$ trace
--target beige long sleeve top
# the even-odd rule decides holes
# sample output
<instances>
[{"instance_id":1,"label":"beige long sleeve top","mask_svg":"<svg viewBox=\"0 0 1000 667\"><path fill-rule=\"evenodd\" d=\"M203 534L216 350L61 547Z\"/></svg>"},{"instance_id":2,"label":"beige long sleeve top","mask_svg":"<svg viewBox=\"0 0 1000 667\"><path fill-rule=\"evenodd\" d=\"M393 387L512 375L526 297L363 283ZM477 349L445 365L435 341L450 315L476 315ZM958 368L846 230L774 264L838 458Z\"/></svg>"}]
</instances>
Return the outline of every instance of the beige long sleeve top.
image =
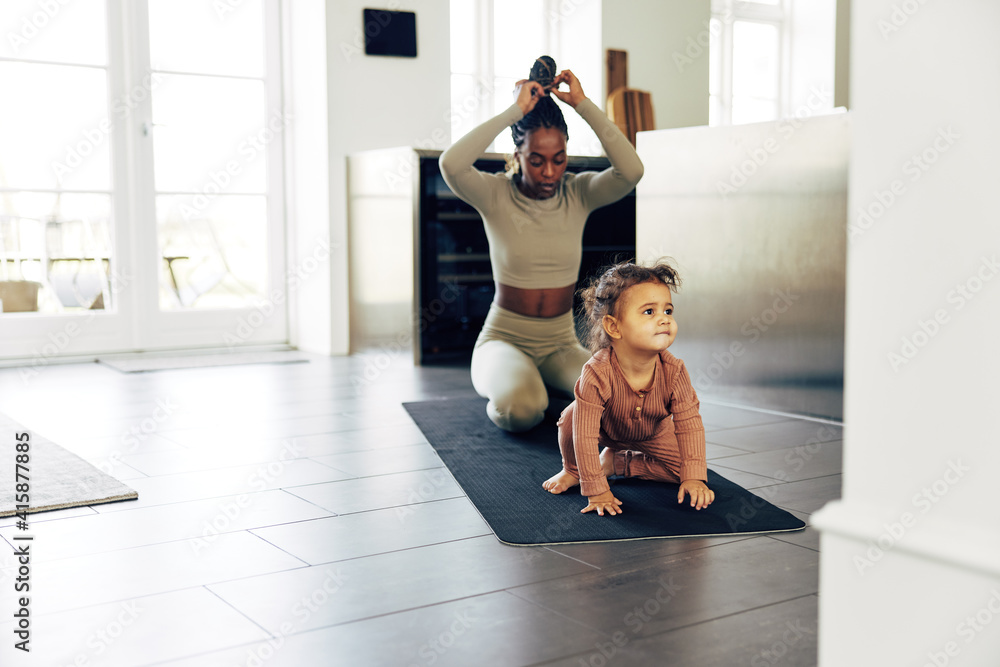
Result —
<instances>
[{"instance_id":1,"label":"beige long sleeve top","mask_svg":"<svg viewBox=\"0 0 1000 667\"><path fill-rule=\"evenodd\" d=\"M591 211L619 200L633 189L642 176L643 166L631 143L591 100L585 98L575 109L596 133L612 166L601 172L589 171L565 174L555 195L548 199L537 200L524 196L512 179L503 174L489 174L475 169L474 163L499 133L524 117L516 103L500 114L482 124L457 141L440 156L439 163L444 180L454 193L478 210L484 219L494 279L499 283L523 289L564 287L577 281L581 261L583 229Z\"/></svg>"}]
</instances>

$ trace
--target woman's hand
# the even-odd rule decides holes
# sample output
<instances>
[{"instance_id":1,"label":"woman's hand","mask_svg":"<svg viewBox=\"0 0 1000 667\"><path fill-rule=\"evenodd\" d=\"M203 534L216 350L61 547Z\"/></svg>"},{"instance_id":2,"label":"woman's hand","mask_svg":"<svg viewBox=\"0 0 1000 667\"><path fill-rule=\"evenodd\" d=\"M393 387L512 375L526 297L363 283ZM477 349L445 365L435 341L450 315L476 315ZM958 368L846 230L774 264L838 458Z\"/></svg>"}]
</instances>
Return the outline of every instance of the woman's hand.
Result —
<instances>
[{"instance_id":1,"label":"woman's hand","mask_svg":"<svg viewBox=\"0 0 1000 667\"><path fill-rule=\"evenodd\" d=\"M554 79L550 91L557 98L575 109L578 104L587 98L578 79L570 70L567 69L560 72ZM566 83L569 87L569 91L564 91L558 90L558 86L562 83Z\"/></svg>"},{"instance_id":2,"label":"woman's hand","mask_svg":"<svg viewBox=\"0 0 1000 667\"><path fill-rule=\"evenodd\" d=\"M687 480L681 483L678 495L678 504L682 503L686 493L690 496L691 502L691 506L698 510L707 507L715 500L715 493L709 489L705 483L699 480Z\"/></svg>"},{"instance_id":3,"label":"woman's hand","mask_svg":"<svg viewBox=\"0 0 1000 667\"><path fill-rule=\"evenodd\" d=\"M526 116L535 106L539 100L547 94L546 90L537 82L523 79L515 83L514 93L515 101L521 109Z\"/></svg>"},{"instance_id":4,"label":"woman's hand","mask_svg":"<svg viewBox=\"0 0 1000 667\"><path fill-rule=\"evenodd\" d=\"M581 513L586 513L596 509L597 513L602 516L606 510L610 515L614 515L622 513L621 506L622 503L609 490L601 494L588 497L588 506L581 511Z\"/></svg>"}]
</instances>

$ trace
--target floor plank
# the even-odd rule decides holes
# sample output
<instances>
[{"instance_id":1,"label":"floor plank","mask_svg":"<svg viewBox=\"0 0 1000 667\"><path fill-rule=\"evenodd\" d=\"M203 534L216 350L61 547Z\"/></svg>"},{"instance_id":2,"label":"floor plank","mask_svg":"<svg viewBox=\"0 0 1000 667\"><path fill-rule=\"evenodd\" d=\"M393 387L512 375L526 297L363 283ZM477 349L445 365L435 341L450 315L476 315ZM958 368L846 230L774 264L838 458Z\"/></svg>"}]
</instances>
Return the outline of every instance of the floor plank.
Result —
<instances>
[{"instance_id":1,"label":"floor plank","mask_svg":"<svg viewBox=\"0 0 1000 667\"><path fill-rule=\"evenodd\" d=\"M815 552L798 546L774 541L763 536L672 555L661 560L623 561L617 565L576 577L564 577L511 589L514 594L592 627L635 629L634 635L644 636L794 598L817 593L818 586L818 560Z\"/></svg>"},{"instance_id":2,"label":"floor plank","mask_svg":"<svg viewBox=\"0 0 1000 667\"><path fill-rule=\"evenodd\" d=\"M594 570L590 566L540 548L505 547L490 535L312 567L211 585L210 589L270 632L278 632L284 623L297 621L295 631L308 630L498 591L513 587ZM304 607L311 613L295 614Z\"/></svg>"}]
</instances>

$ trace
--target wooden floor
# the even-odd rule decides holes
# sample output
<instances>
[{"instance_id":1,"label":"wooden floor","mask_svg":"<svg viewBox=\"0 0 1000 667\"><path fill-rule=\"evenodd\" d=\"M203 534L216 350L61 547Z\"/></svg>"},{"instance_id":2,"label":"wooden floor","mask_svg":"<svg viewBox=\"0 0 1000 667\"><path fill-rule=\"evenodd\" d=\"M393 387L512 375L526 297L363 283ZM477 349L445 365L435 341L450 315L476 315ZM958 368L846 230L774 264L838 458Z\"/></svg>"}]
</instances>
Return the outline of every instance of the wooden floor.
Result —
<instances>
[{"instance_id":1,"label":"wooden floor","mask_svg":"<svg viewBox=\"0 0 1000 667\"><path fill-rule=\"evenodd\" d=\"M127 374L94 363L46 367L27 379L18 369L0 370L0 411L112 473L138 491L139 500L32 516L32 652L28 658L12 648L13 585L17 574L9 543L0 561L2 665L345 666L689 665L699 667L815 665L817 646L818 535L811 529L771 536L660 540L522 548L500 545L400 405L404 402L473 394L467 368L414 368L406 355L311 359L310 363L224 367ZM841 492L841 428L837 426L702 402L710 467L804 519ZM0 537L12 544L14 519L0 519Z\"/></svg>"}]
</instances>

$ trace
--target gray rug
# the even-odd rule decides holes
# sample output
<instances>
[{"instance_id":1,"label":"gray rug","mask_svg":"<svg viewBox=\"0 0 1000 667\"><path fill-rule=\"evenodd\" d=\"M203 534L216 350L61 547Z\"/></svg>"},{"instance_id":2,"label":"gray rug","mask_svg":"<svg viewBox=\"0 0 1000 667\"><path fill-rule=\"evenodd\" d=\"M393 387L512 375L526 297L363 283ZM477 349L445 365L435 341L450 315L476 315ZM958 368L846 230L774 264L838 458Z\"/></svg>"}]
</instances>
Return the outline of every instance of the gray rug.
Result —
<instances>
[{"instance_id":1,"label":"gray rug","mask_svg":"<svg viewBox=\"0 0 1000 667\"><path fill-rule=\"evenodd\" d=\"M99 358L98 362L122 372L131 373L235 365L301 363L308 362L308 358L299 352L291 351L276 351L274 352L241 352L210 354L194 354L171 356L152 356L138 355L133 357L115 358Z\"/></svg>"},{"instance_id":2,"label":"gray rug","mask_svg":"<svg viewBox=\"0 0 1000 667\"><path fill-rule=\"evenodd\" d=\"M137 492L67 450L17 423L5 415L0 414L0 472L0 517L11 516L19 513L17 506L17 435L27 433L30 445L28 467L28 513L33 513L66 508L138 499Z\"/></svg>"}]
</instances>

